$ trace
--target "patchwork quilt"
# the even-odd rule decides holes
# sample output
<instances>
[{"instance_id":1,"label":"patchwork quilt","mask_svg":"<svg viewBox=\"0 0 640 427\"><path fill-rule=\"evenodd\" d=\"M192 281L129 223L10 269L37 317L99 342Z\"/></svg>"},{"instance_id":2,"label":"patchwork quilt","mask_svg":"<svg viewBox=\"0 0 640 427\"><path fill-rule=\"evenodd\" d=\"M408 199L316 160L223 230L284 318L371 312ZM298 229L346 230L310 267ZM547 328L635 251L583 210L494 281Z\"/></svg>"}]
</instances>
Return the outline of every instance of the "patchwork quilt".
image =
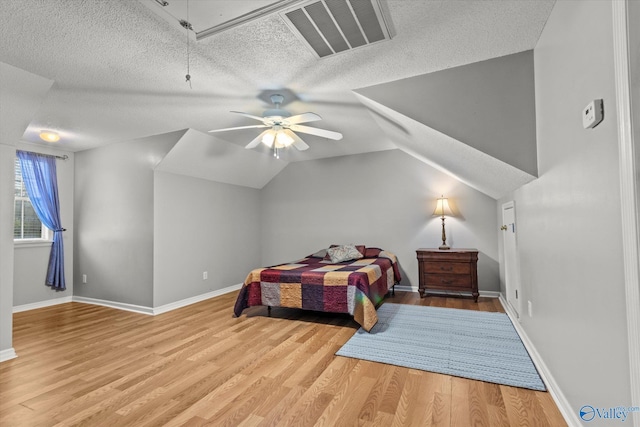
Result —
<instances>
[{"instance_id":1,"label":"patchwork quilt","mask_svg":"<svg viewBox=\"0 0 640 427\"><path fill-rule=\"evenodd\" d=\"M310 256L296 262L255 269L249 273L238 296L233 312L238 318L245 308L260 305L276 307L285 307L336 313L348 313L368 332L377 322L376 308L393 285L401 280L396 257L391 252L381 251L375 256L333 264L321 258Z\"/></svg>"}]
</instances>

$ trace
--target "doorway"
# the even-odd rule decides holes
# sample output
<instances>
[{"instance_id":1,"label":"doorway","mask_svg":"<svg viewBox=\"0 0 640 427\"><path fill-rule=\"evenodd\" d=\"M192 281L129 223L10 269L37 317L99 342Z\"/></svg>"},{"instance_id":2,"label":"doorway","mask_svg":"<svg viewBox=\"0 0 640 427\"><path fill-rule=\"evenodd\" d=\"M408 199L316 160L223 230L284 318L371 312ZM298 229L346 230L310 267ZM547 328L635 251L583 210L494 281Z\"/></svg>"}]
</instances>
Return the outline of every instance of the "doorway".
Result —
<instances>
[{"instance_id":1,"label":"doorway","mask_svg":"<svg viewBox=\"0 0 640 427\"><path fill-rule=\"evenodd\" d=\"M517 250L515 205L514 201L510 201L502 205L502 223L501 230L503 233L504 253L505 289L507 302L515 312L519 319L521 310L520 303L520 287Z\"/></svg>"}]
</instances>

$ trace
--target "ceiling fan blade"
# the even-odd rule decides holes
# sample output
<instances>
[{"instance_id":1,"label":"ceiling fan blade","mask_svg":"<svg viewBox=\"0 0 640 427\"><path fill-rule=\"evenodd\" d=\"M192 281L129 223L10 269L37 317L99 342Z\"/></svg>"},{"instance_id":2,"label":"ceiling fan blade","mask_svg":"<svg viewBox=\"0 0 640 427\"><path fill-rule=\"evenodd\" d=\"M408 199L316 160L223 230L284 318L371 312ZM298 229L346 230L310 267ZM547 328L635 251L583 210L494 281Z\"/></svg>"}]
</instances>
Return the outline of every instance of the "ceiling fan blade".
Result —
<instances>
[{"instance_id":1,"label":"ceiling fan blade","mask_svg":"<svg viewBox=\"0 0 640 427\"><path fill-rule=\"evenodd\" d=\"M306 112L308 113L304 113L286 118L286 122L293 125L294 124L305 123L309 122L323 120L320 116L316 114L311 112Z\"/></svg>"},{"instance_id":2,"label":"ceiling fan blade","mask_svg":"<svg viewBox=\"0 0 640 427\"><path fill-rule=\"evenodd\" d=\"M262 139L262 138L266 133L270 131L270 129L269 129L262 132L253 140L247 145L244 147L247 149L252 149L256 147L261 143Z\"/></svg>"},{"instance_id":3,"label":"ceiling fan blade","mask_svg":"<svg viewBox=\"0 0 640 427\"><path fill-rule=\"evenodd\" d=\"M243 129L256 128L261 128L270 127L267 125L252 125L248 126L245 126L228 128L220 129L216 129L208 131L210 133L221 132L226 131Z\"/></svg>"},{"instance_id":4,"label":"ceiling fan blade","mask_svg":"<svg viewBox=\"0 0 640 427\"><path fill-rule=\"evenodd\" d=\"M233 113L239 114L244 116L250 118L264 122L264 118L259 116L252 115L247 113L235 111L230 111Z\"/></svg>"},{"instance_id":5,"label":"ceiling fan blade","mask_svg":"<svg viewBox=\"0 0 640 427\"><path fill-rule=\"evenodd\" d=\"M335 140L340 140L343 136L341 133L322 129L301 125L293 125L289 128L294 131L299 132L310 134Z\"/></svg>"},{"instance_id":6,"label":"ceiling fan blade","mask_svg":"<svg viewBox=\"0 0 640 427\"><path fill-rule=\"evenodd\" d=\"M292 131L288 129L285 129L282 131L293 139L293 141L292 145L297 149L301 151L307 150L309 147L299 136Z\"/></svg>"}]
</instances>

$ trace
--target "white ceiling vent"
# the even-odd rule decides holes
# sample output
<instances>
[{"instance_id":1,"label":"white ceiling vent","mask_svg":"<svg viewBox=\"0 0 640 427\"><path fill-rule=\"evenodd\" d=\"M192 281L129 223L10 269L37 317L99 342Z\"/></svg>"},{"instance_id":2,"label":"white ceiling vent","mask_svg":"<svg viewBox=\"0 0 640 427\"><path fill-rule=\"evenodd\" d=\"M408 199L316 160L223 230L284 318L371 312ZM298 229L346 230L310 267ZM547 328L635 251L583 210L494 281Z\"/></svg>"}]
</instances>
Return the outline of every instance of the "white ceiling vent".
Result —
<instances>
[{"instance_id":1,"label":"white ceiling vent","mask_svg":"<svg viewBox=\"0 0 640 427\"><path fill-rule=\"evenodd\" d=\"M295 34L303 40L320 59L342 52L348 51L382 41L391 39L390 22L387 15L383 13L379 0L311 0L279 13Z\"/></svg>"}]
</instances>

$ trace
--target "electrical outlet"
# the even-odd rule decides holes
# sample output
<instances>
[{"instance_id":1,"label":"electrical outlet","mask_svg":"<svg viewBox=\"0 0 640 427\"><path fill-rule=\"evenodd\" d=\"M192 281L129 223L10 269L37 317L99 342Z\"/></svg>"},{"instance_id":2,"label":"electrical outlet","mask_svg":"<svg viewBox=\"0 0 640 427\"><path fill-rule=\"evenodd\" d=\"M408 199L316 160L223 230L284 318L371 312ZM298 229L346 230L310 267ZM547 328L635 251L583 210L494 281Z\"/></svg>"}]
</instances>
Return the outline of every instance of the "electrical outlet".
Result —
<instances>
[{"instance_id":1,"label":"electrical outlet","mask_svg":"<svg viewBox=\"0 0 640 427\"><path fill-rule=\"evenodd\" d=\"M533 317L532 301L528 301L528 313L529 317Z\"/></svg>"},{"instance_id":2,"label":"electrical outlet","mask_svg":"<svg viewBox=\"0 0 640 427\"><path fill-rule=\"evenodd\" d=\"M87 276L88 275L84 274L82 276L82 283L85 284L87 283Z\"/></svg>"},{"instance_id":3,"label":"electrical outlet","mask_svg":"<svg viewBox=\"0 0 640 427\"><path fill-rule=\"evenodd\" d=\"M206 271L204 271L202 276L203 278L203 280L207 280L208 278L208 272Z\"/></svg>"}]
</instances>

